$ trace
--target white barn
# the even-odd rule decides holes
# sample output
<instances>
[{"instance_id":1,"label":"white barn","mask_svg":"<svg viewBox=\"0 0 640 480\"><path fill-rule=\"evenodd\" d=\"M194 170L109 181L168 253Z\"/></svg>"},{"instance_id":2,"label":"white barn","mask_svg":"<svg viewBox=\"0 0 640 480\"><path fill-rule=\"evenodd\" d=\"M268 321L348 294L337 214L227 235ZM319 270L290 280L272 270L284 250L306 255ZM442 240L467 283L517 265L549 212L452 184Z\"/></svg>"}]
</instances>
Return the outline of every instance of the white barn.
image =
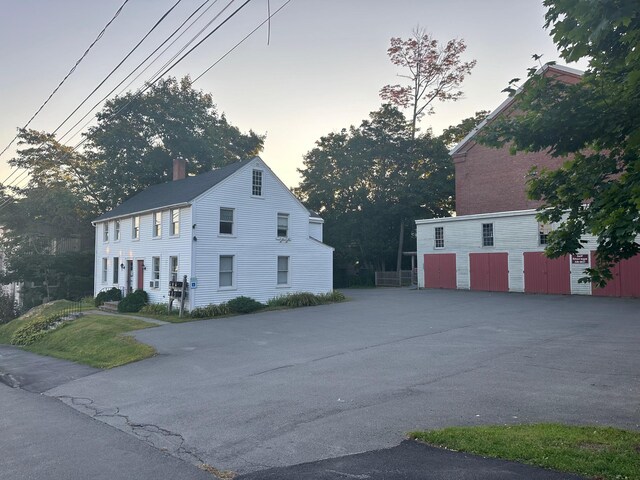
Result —
<instances>
[{"instance_id":1,"label":"white barn","mask_svg":"<svg viewBox=\"0 0 640 480\"><path fill-rule=\"evenodd\" d=\"M189 286L186 305L188 309L224 302L239 296L248 296L262 302L274 297L296 292L326 293L332 291L332 270L333 248L323 243L323 220L307 210L258 156L201 175L185 177L185 160L174 160L174 181L152 186L94 220L96 230L95 251L95 294L115 286L125 293L138 289L146 290L150 303L167 303L169 299L169 281L180 281L187 276Z\"/></svg>"}]
</instances>

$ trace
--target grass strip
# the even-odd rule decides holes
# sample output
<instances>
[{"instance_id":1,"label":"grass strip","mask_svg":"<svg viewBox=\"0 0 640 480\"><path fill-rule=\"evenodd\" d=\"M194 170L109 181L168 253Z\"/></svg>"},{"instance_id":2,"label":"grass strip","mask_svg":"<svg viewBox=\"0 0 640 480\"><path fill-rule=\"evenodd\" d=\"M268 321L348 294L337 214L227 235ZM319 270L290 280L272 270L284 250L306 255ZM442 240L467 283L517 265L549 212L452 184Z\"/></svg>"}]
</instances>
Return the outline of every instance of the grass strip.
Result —
<instances>
[{"instance_id":1,"label":"grass strip","mask_svg":"<svg viewBox=\"0 0 640 480\"><path fill-rule=\"evenodd\" d=\"M599 479L624 480L640 479L640 433L608 427L582 426L573 426L558 424L531 424L533 425L454 427L430 431L417 431L409 433L409 437L438 447L508 460Z\"/></svg>"},{"instance_id":2,"label":"grass strip","mask_svg":"<svg viewBox=\"0 0 640 480\"><path fill-rule=\"evenodd\" d=\"M153 356L155 352L154 347L138 342L132 337L122 334L133 331L157 326L143 321L125 317L96 315L86 315L78 319L70 322L48 333L41 339L24 349L36 353L69 360L99 368L111 368Z\"/></svg>"}]
</instances>

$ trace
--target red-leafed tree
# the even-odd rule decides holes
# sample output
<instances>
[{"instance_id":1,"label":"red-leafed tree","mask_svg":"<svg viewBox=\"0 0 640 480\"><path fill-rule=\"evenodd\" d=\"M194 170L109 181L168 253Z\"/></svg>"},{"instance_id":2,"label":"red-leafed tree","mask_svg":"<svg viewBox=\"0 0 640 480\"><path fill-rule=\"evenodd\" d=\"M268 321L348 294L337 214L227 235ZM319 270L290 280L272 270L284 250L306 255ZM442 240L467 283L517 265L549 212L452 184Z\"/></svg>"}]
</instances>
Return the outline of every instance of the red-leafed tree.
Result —
<instances>
[{"instance_id":1,"label":"red-leafed tree","mask_svg":"<svg viewBox=\"0 0 640 480\"><path fill-rule=\"evenodd\" d=\"M464 62L461 57L467 47L464 40L453 39L444 44L435 39L422 28L416 27L411 37L405 40L398 37L391 38L388 54L392 63L403 68L404 73L397 75L410 81L405 85L385 85L380 92L381 98L396 106L412 109L412 134L415 139L417 121L425 114L433 113L433 103L436 99L442 101L459 99L463 94L460 87L466 76L470 74L476 64L475 60Z\"/></svg>"}]
</instances>

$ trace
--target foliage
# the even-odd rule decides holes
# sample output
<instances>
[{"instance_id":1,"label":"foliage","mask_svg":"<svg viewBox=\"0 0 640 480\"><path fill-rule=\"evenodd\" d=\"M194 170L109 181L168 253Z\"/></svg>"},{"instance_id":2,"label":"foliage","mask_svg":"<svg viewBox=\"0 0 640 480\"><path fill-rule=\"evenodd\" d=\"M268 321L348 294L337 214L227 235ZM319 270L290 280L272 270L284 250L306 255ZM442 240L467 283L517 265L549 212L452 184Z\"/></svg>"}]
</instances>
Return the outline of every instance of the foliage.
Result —
<instances>
[{"instance_id":1,"label":"foliage","mask_svg":"<svg viewBox=\"0 0 640 480\"><path fill-rule=\"evenodd\" d=\"M448 215L453 205L453 169L445 146L442 141L427 134L412 139L411 125L397 108L386 104L359 125L321 137L316 143L316 147L305 155L301 183L295 191L310 209L320 212L325 221L324 241L335 248L335 268L363 268L383 270L396 262L399 235L403 229L403 243L415 245L415 237L411 235L413 222L417 218L429 218Z\"/></svg>"},{"instance_id":2,"label":"foliage","mask_svg":"<svg viewBox=\"0 0 640 480\"><path fill-rule=\"evenodd\" d=\"M538 219L544 222L562 222L559 228L550 235L546 253L552 258L575 252L582 247L581 236L588 232L598 237L597 264L586 270L588 276L581 280L603 286L611 276L610 266L621 259L628 258L640 253L640 246L634 239L640 232L640 122L637 117L640 107L640 14L636 0L604 0L597 2L582 0L545 0L547 25L565 61L574 61L584 58L589 59L589 66L580 83L570 86L547 75L535 75L535 68L529 69L529 80L516 98L516 107L522 114L502 118L492 124L485 134L484 142L496 146L511 145L512 151L548 151L551 155L567 159L562 167L554 171L533 171L529 190L531 198L544 201Z\"/></svg>"},{"instance_id":3,"label":"foliage","mask_svg":"<svg viewBox=\"0 0 640 480\"><path fill-rule=\"evenodd\" d=\"M97 315L87 315L72 322L66 322L59 328L49 333L34 343L26 347L27 350L37 353L65 359L99 368L111 368L153 356L156 352L153 347L141 343L124 333L146 328L151 328L157 326L144 321L125 317Z\"/></svg>"},{"instance_id":4,"label":"foliage","mask_svg":"<svg viewBox=\"0 0 640 480\"><path fill-rule=\"evenodd\" d=\"M242 314L251 313L261 309L266 306L252 298L244 296L239 296L227 302L227 307L231 313L237 313Z\"/></svg>"},{"instance_id":5,"label":"foliage","mask_svg":"<svg viewBox=\"0 0 640 480\"><path fill-rule=\"evenodd\" d=\"M31 185L15 192L20 198L13 198L0 209L0 222L3 226L3 234L0 238L0 247L3 251L5 268L0 275L0 283L20 282L26 284L22 289L23 303L27 307L54 299L70 298L78 299L93 290L93 230L89 221L92 212L81 199L60 184L41 185Z\"/></svg>"},{"instance_id":6,"label":"foliage","mask_svg":"<svg viewBox=\"0 0 640 480\"><path fill-rule=\"evenodd\" d=\"M231 311L227 303L222 303L218 305L212 304L203 307L199 307L191 310L189 314L191 318L211 318L219 316L227 315L231 313Z\"/></svg>"},{"instance_id":7,"label":"foliage","mask_svg":"<svg viewBox=\"0 0 640 480\"><path fill-rule=\"evenodd\" d=\"M142 307L139 311L139 313L149 314L156 315L168 315L168 304L158 303L151 304L147 304Z\"/></svg>"},{"instance_id":8,"label":"foliage","mask_svg":"<svg viewBox=\"0 0 640 480\"><path fill-rule=\"evenodd\" d=\"M0 326L0 343L10 343L11 337L16 330L32 320L43 319L50 316L68 311L69 308L74 306L73 302L66 300L56 300L30 309L19 317L8 323ZM88 307L91 305L85 305L82 307Z\"/></svg>"},{"instance_id":9,"label":"foliage","mask_svg":"<svg viewBox=\"0 0 640 480\"><path fill-rule=\"evenodd\" d=\"M591 478L616 480L637 478L640 471L640 457L637 450L640 443L640 433L599 426L570 426L554 424L465 427L456 427L424 432L413 432L409 434L410 438L421 440L435 446L487 456L500 458L576 474Z\"/></svg>"},{"instance_id":10,"label":"foliage","mask_svg":"<svg viewBox=\"0 0 640 480\"><path fill-rule=\"evenodd\" d=\"M288 307L292 308L312 306L324 304L341 302L346 300L346 297L340 291L334 291L324 294L315 294L308 292L300 292L288 294L272 298L267 303L267 307Z\"/></svg>"},{"instance_id":11,"label":"foliage","mask_svg":"<svg viewBox=\"0 0 640 480\"><path fill-rule=\"evenodd\" d=\"M11 345L30 345L44 336L47 332L49 330L64 319L64 314L58 313L43 318L39 317L33 319L25 323L15 330L11 338Z\"/></svg>"},{"instance_id":12,"label":"foliage","mask_svg":"<svg viewBox=\"0 0 640 480\"><path fill-rule=\"evenodd\" d=\"M20 309L18 305L15 300L15 297L0 290L0 324L4 324L9 322L16 318L20 315Z\"/></svg>"},{"instance_id":13,"label":"foliage","mask_svg":"<svg viewBox=\"0 0 640 480\"><path fill-rule=\"evenodd\" d=\"M122 293L119 288L113 287L113 288L99 292L96 296L94 302L94 306L98 307L102 305L108 301L118 301L122 299Z\"/></svg>"},{"instance_id":14,"label":"foliage","mask_svg":"<svg viewBox=\"0 0 640 480\"><path fill-rule=\"evenodd\" d=\"M441 135L440 138L449 149L452 148L458 144L488 116L491 113L485 109L480 111L476 112L474 116L463 119L459 124L446 128Z\"/></svg>"},{"instance_id":15,"label":"foliage","mask_svg":"<svg viewBox=\"0 0 640 480\"><path fill-rule=\"evenodd\" d=\"M380 95L383 100L400 107L412 109L411 119L413 138L416 134L416 122L425 114L433 114L433 101L454 101L460 98L463 93L459 88L466 76L470 74L477 61L463 62L460 57L467 48L464 40L452 39L443 45L423 29L416 27L413 31L412 37L405 40L397 37L391 38L390 46L387 52L393 64L403 69L403 73L398 76L409 81L407 85L387 85L381 89Z\"/></svg>"},{"instance_id":16,"label":"foliage","mask_svg":"<svg viewBox=\"0 0 640 480\"><path fill-rule=\"evenodd\" d=\"M138 289L134 291L129 294L123 299L118 303L118 311L122 313L128 312L132 313L139 312L144 305L148 303L148 294L143 290Z\"/></svg>"}]
</instances>

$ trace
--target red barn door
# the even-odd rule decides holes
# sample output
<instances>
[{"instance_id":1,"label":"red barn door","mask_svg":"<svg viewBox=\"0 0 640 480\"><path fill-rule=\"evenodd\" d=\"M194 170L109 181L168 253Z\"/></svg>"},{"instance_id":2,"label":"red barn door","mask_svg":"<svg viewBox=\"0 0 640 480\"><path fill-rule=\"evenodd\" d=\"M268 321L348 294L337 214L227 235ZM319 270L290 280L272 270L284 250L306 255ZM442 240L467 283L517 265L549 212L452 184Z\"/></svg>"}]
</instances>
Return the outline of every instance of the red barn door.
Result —
<instances>
[{"instance_id":1,"label":"red barn door","mask_svg":"<svg viewBox=\"0 0 640 480\"><path fill-rule=\"evenodd\" d=\"M470 286L471 290L494 291L508 292L508 253L469 253L470 267Z\"/></svg>"},{"instance_id":2,"label":"red barn door","mask_svg":"<svg viewBox=\"0 0 640 480\"><path fill-rule=\"evenodd\" d=\"M456 275L456 255L452 253L450 254L424 254L424 282L425 288L434 288L453 289L457 288Z\"/></svg>"},{"instance_id":3,"label":"red barn door","mask_svg":"<svg viewBox=\"0 0 640 480\"><path fill-rule=\"evenodd\" d=\"M560 294L570 294L571 289L570 284L570 267L569 258L565 256L560 258L552 259L546 257L543 252L524 252L524 269L525 293Z\"/></svg>"}]
</instances>

